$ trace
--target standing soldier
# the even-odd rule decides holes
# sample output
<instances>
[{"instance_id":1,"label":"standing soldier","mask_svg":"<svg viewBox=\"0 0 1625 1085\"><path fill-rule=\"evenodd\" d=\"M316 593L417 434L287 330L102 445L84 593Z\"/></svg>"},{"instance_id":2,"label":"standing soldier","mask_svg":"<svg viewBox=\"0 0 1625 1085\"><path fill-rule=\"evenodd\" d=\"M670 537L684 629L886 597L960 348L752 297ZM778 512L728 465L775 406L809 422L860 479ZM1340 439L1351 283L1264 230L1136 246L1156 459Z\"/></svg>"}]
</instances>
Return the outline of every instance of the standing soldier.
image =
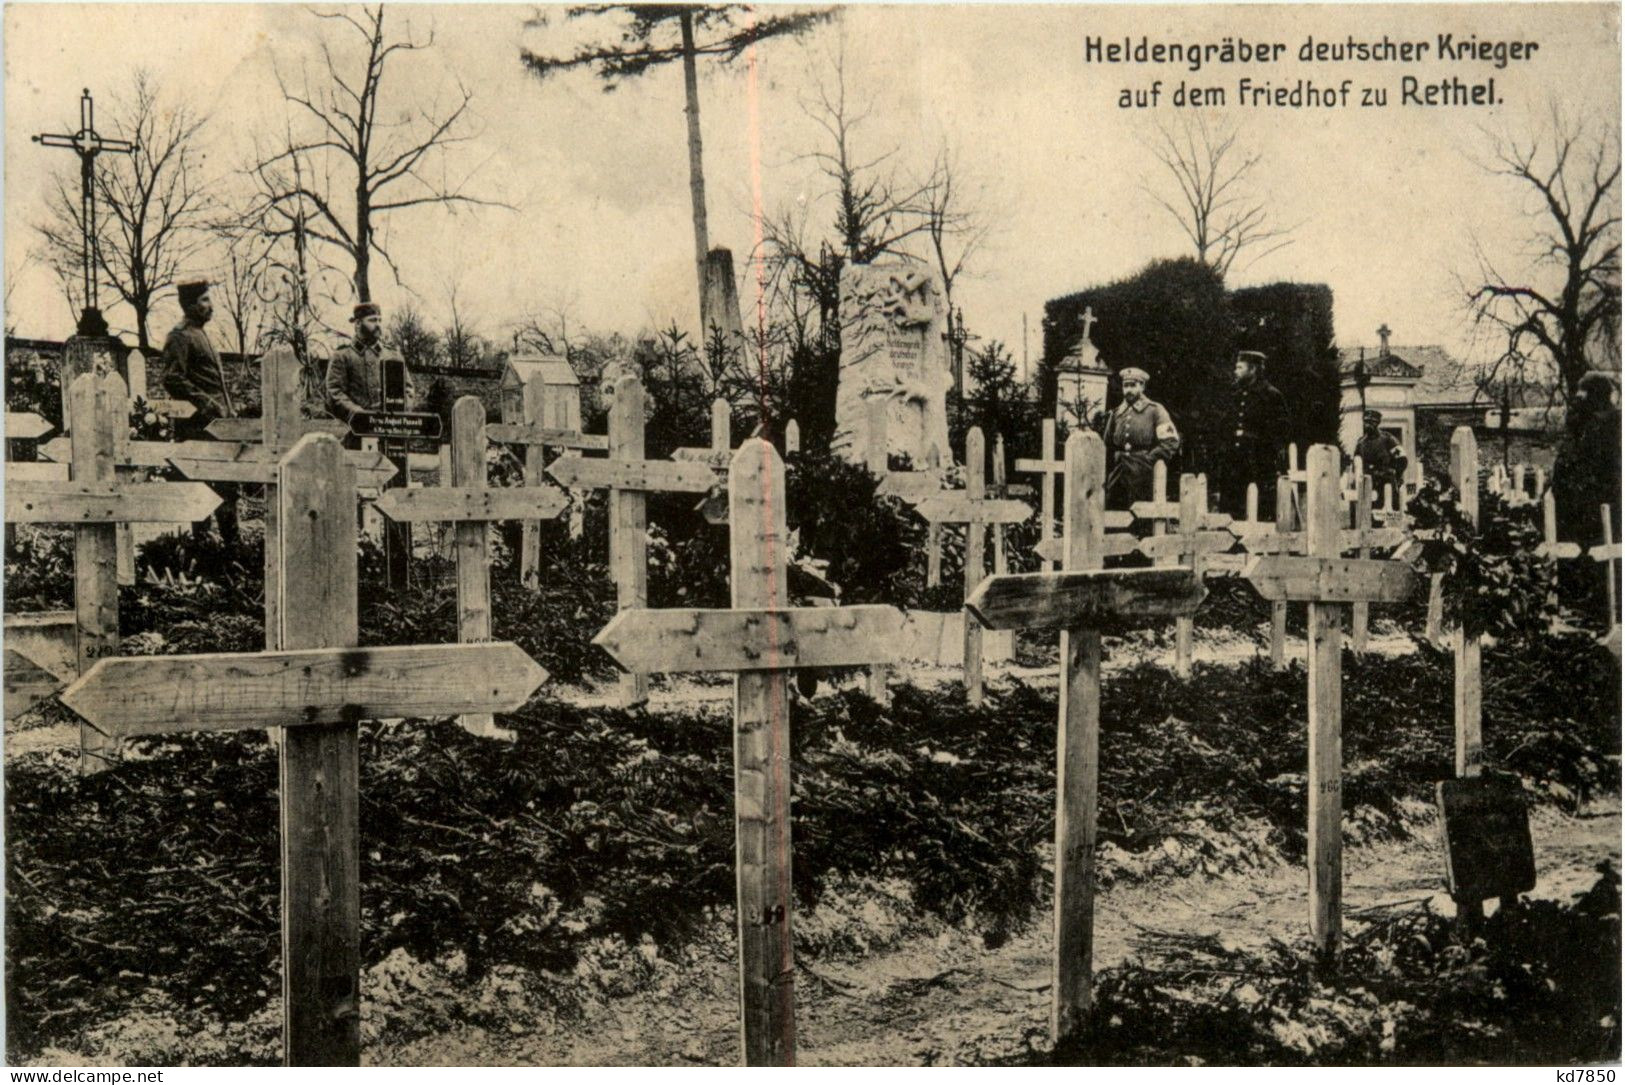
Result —
<instances>
[{"instance_id":1,"label":"standing soldier","mask_svg":"<svg viewBox=\"0 0 1625 1085\"><path fill-rule=\"evenodd\" d=\"M236 416L220 358L203 329L214 313L207 280L178 283L177 295L185 317L167 336L161 358L164 368L163 386L170 397L192 403L196 410L190 418L175 422L176 440L212 440L205 428L217 418ZM222 499L214 515L222 542L232 548L239 540L237 509L238 485L215 482L210 486ZM194 537L201 537L206 530L206 521L193 526Z\"/></svg>"},{"instance_id":2,"label":"standing soldier","mask_svg":"<svg viewBox=\"0 0 1625 1085\"><path fill-rule=\"evenodd\" d=\"M1267 356L1258 351L1238 351L1234 367L1234 416L1229 460L1223 473L1225 481L1221 495L1223 510L1239 520L1246 515L1246 495L1249 484L1257 483L1260 508L1273 508L1280 452L1284 445L1286 414L1284 396L1261 374Z\"/></svg>"},{"instance_id":3,"label":"standing soldier","mask_svg":"<svg viewBox=\"0 0 1625 1085\"><path fill-rule=\"evenodd\" d=\"M1125 509L1136 501L1152 498L1151 489L1156 461L1171 462L1180 447L1179 434L1167 410L1160 404L1146 398L1144 394L1149 377L1145 370L1128 366L1119 372L1124 398L1105 420L1103 438L1111 458L1105 498L1107 507Z\"/></svg>"},{"instance_id":4,"label":"standing soldier","mask_svg":"<svg viewBox=\"0 0 1625 1085\"><path fill-rule=\"evenodd\" d=\"M1402 486L1408 459L1397 439L1379 429L1384 416L1379 411L1369 409L1363 414L1364 433L1355 446L1354 455L1361 459L1365 475L1370 477L1374 503L1384 501L1384 487L1391 487L1397 498Z\"/></svg>"},{"instance_id":5,"label":"standing soldier","mask_svg":"<svg viewBox=\"0 0 1625 1085\"><path fill-rule=\"evenodd\" d=\"M355 429L370 413L384 408L382 366L381 307L375 302L363 302L354 307L352 320L355 330L352 340L334 353L324 377L329 412ZM347 447L359 447L359 439L353 435L345 439ZM411 389L408 385L407 398L411 399Z\"/></svg>"}]
</instances>

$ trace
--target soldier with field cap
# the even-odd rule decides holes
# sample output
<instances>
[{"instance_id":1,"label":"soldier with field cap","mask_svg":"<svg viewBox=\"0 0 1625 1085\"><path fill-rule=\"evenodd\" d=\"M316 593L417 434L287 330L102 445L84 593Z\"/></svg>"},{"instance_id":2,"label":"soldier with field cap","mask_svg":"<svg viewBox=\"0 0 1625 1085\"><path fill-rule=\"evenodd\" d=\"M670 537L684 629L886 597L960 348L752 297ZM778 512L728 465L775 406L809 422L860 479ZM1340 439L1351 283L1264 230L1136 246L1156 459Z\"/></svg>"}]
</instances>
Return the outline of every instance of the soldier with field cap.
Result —
<instances>
[{"instance_id":1,"label":"soldier with field cap","mask_svg":"<svg viewBox=\"0 0 1625 1085\"><path fill-rule=\"evenodd\" d=\"M1384 489L1391 487L1395 496L1399 494L1408 460L1398 440L1380 429L1383 417L1380 411L1368 409L1363 415L1364 431L1355 447L1354 455L1361 459L1365 475L1370 478L1374 502L1381 503L1384 499Z\"/></svg>"},{"instance_id":2,"label":"soldier with field cap","mask_svg":"<svg viewBox=\"0 0 1625 1085\"><path fill-rule=\"evenodd\" d=\"M383 359L385 354L381 334L381 306L371 301L355 304L351 320L355 330L351 340L333 354L324 378L327 404L330 414L356 429L369 413L384 409ZM352 435L345 440L348 447L359 447L359 438ZM407 400L411 402L412 392L408 375Z\"/></svg>"},{"instance_id":3,"label":"soldier with field cap","mask_svg":"<svg viewBox=\"0 0 1625 1085\"><path fill-rule=\"evenodd\" d=\"M1237 353L1234 366L1233 422L1229 447L1220 471L1222 509L1238 520L1245 516L1247 488L1251 484L1258 484L1260 509L1273 508L1275 487L1287 423L1285 401L1280 391L1262 375L1266 357L1261 351L1242 350Z\"/></svg>"},{"instance_id":4,"label":"soldier with field cap","mask_svg":"<svg viewBox=\"0 0 1625 1085\"><path fill-rule=\"evenodd\" d=\"M177 441L212 440L206 429L214 419L235 417L235 410L220 356L210 342L204 328L214 313L207 280L193 280L177 284L177 297L183 311L183 320L168 334L161 357L164 390L172 398L192 403L196 410L190 418L177 420L174 427ZM209 485L222 499L214 515L222 542L233 547L239 539L237 509L238 485L216 481ZM194 525L194 535L200 537L207 524Z\"/></svg>"},{"instance_id":5,"label":"soldier with field cap","mask_svg":"<svg viewBox=\"0 0 1625 1085\"><path fill-rule=\"evenodd\" d=\"M1119 372L1123 396L1116 409L1104 418L1102 437L1108 452L1109 462L1105 500L1109 508L1127 508L1134 502L1151 498L1155 462L1171 462L1180 447L1180 436L1166 408L1144 396L1149 377L1145 370L1127 366Z\"/></svg>"}]
</instances>

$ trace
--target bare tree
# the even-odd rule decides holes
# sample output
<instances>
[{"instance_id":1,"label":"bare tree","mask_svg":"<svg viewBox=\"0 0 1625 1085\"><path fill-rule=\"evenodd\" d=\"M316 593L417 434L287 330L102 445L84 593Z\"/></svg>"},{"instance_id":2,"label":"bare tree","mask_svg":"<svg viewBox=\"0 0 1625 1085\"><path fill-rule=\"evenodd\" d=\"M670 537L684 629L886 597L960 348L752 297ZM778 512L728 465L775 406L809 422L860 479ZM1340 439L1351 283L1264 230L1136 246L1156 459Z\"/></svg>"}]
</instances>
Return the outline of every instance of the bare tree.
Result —
<instances>
[{"instance_id":1,"label":"bare tree","mask_svg":"<svg viewBox=\"0 0 1625 1085\"><path fill-rule=\"evenodd\" d=\"M859 131L872 114L873 103L865 107L855 106L849 91L843 42L832 56L830 69L819 80L814 94L801 100L802 111L826 134L826 144L802 157L815 163L832 185L837 204L835 229L847 260L855 264L868 264L881 255L891 254L913 259L903 243L928 230L928 199L932 182L907 179L895 165L897 147L866 157L859 150Z\"/></svg>"},{"instance_id":2,"label":"bare tree","mask_svg":"<svg viewBox=\"0 0 1625 1085\"><path fill-rule=\"evenodd\" d=\"M689 164L689 178L698 292L703 307L705 300L705 271L709 242L698 90L697 59L708 56L724 63L733 61L760 40L799 35L830 16L827 11L789 11L764 13L749 5L631 4L571 8L569 16L624 16L611 43L583 45L568 57L546 57L521 48L521 62L540 79L556 72L585 67L594 71L612 91L622 79L639 76L657 67L680 59L683 71ZM548 18L539 12L526 23L529 28L545 26ZM702 328L721 322L702 312Z\"/></svg>"},{"instance_id":3,"label":"bare tree","mask_svg":"<svg viewBox=\"0 0 1625 1085\"><path fill-rule=\"evenodd\" d=\"M214 229L220 249L213 263L215 270L211 294L220 315L231 330L237 352L245 358L258 347L264 316L264 304L260 294L260 280L266 269L268 250L262 239L245 229L239 216L228 216L216 222Z\"/></svg>"},{"instance_id":4,"label":"bare tree","mask_svg":"<svg viewBox=\"0 0 1625 1085\"><path fill-rule=\"evenodd\" d=\"M827 348L839 343L839 276L846 263L867 264L884 255L915 261L911 243L932 231L931 197L938 179L934 173L923 180L907 177L896 163L897 147L869 155L861 147L860 133L874 106L857 106L849 88L843 44L836 49L814 92L801 100L801 108L823 133L820 147L799 157L813 164L830 185L825 195L836 205L827 235L816 227L806 206L791 206L763 222L763 251L768 289L797 328L796 340L804 340L815 310L818 337ZM938 192L945 214L940 220L945 243L952 231L952 193Z\"/></svg>"},{"instance_id":5,"label":"bare tree","mask_svg":"<svg viewBox=\"0 0 1625 1085\"><path fill-rule=\"evenodd\" d=\"M383 5L354 14L347 10L314 13L339 28L341 57L330 40L322 41L323 75L313 82L307 72L296 88L278 71L278 82L298 127L286 146L259 160L253 170L262 180L264 212L299 219L306 239L338 250L350 265L355 299L372 300L371 271L374 256L385 262L399 282L399 271L380 233L382 220L407 209L431 206L454 210L466 206L508 206L465 191L471 175L449 180L446 149L472 139L471 92L459 83L454 105L409 109L396 101L398 86L411 87L409 80L385 80L395 55L431 48L435 39L391 38L386 32Z\"/></svg>"},{"instance_id":6,"label":"bare tree","mask_svg":"<svg viewBox=\"0 0 1625 1085\"><path fill-rule=\"evenodd\" d=\"M1526 139L1490 135L1489 171L1514 181L1531 203L1527 214L1533 259L1516 278L1502 274L1477 244L1480 283L1466 289L1467 304L1475 323L1499 329L1507 335L1507 349L1493 371L1509 358L1526 358L1526 344L1547 352L1566 394L1572 394L1600 351L1619 356L1620 266L1619 128L1605 121L1593 129L1568 117L1554 104L1544 125Z\"/></svg>"},{"instance_id":7,"label":"bare tree","mask_svg":"<svg viewBox=\"0 0 1625 1085\"><path fill-rule=\"evenodd\" d=\"M1177 221L1195 249L1196 258L1225 277L1242 253L1249 253L1249 264L1290 244L1290 227L1271 227L1265 204L1252 187L1252 176L1262 157L1241 144L1239 127L1213 126L1199 113L1173 125L1161 124L1151 149L1175 183L1177 194L1169 199L1147 184L1147 193Z\"/></svg>"},{"instance_id":8,"label":"bare tree","mask_svg":"<svg viewBox=\"0 0 1625 1085\"><path fill-rule=\"evenodd\" d=\"M923 203L926 222L926 231L942 282L945 301L951 309L953 287L968 262L980 248L988 233L987 214L979 192L950 146L944 141L936 157L925 189Z\"/></svg>"},{"instance_id":9,"label":"bare tree","mask_svg":"<svg viewBox=\"0 0 1625 1085\"><path fill-rule=\"evenodd\" d=\"M203 176L203 156L196 139L206 120L184 104L172 105L162 101L158 84L146 69L136 71L128 93L113 105L113 133L137 145L131 154L98 157L93 183L102 213L97 217L94 260L110 286L132 311L138 346L151 346L150 312L157 294L172 284L208 241L206 226L212 205ZM83 230L78 177L58 174L49 201L46 220L36 226L53 265L78 261Z\"/></svg>"},{"instance_id":10,"label":"bare tree","mask_svg":"<svg viewBox=\"0 0 1625 1085\"><path fill-rule=\"evenodd\" d=\"M477 366L484 356L486 344L462 303L461 281L448 279L445 283L448 317L448 321L440 337L447 364L457 368L469 368Z\"/></svg>"}]
</instances>

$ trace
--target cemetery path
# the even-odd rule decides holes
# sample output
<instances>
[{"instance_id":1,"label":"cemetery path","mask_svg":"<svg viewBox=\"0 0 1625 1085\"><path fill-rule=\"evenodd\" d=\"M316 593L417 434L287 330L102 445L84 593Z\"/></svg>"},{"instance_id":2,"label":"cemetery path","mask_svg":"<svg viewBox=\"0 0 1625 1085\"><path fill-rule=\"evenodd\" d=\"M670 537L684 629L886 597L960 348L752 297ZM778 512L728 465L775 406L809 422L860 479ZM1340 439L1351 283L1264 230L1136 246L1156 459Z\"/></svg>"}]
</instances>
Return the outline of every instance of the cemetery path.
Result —
<instances>
[{"instance_id":1,"label":"cemetery path","mask_svg":"<svg viewBox=\"0 0 1625 1085\"><path fill-rule=\"evenodd\" d=\"M1050 934L1046 917L993 950L976 937L957 930L910 937L874 954L822 958L802 953L797 978L798 1051L801 1064L838 1066L979 1064L1008 1059L1047 1043ZM737 1058L737 1008L730 931L721 931L657 990L605 1001L550 1035L512 1036L467 1027L373 1053L391 1064L455 1063L570 1065L733 1065ZM1098 900L1095 948L1096 970L1117 966L1163 935L1212 935L1231 948L1260 948L1273 938L1292 940L1305 930L1308 910L1306 878L1300 865L1283 865L1246 876L1175 878L1107 888ZM1418 804L1418 836L1346 851L1345 908L1346 926L1425 899L1438 914L1453 914L1453 906L1441 888L1442 858L1437 840L1421 820L1431 814ZM1533 897L1566 901L1593 884L1597 862L1620 858L1620 806L1612 799L1571 818L1544 806L1531 819L1541 878Z\"/></svg>"}]
</instances>

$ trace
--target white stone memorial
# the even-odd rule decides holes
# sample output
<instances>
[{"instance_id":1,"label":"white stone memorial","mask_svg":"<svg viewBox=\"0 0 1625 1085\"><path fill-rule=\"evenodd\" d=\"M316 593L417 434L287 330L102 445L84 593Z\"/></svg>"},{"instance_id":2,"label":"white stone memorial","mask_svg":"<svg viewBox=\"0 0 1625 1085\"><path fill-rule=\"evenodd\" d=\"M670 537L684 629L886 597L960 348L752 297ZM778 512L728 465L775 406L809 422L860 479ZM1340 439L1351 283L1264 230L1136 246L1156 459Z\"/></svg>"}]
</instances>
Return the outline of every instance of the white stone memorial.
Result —
<instances>
[{"instance_id":1,"label":"white stone memorial","mask_svg":"<svg viewBox=\"0 0 1625 1085\"><path fill-rule=\"evenodd\" d=\"M946 393L951 384L945 332L947 309L938 284L926 269L901 265L848 265L842 269L840 282L842 345L833 449L845 458L859 463L865 460L869 403L879 398L887 403L887 449L891 454L907 454L916 466L925 462L928 448L947 453Z\"/></svg>"}]
</instances>

